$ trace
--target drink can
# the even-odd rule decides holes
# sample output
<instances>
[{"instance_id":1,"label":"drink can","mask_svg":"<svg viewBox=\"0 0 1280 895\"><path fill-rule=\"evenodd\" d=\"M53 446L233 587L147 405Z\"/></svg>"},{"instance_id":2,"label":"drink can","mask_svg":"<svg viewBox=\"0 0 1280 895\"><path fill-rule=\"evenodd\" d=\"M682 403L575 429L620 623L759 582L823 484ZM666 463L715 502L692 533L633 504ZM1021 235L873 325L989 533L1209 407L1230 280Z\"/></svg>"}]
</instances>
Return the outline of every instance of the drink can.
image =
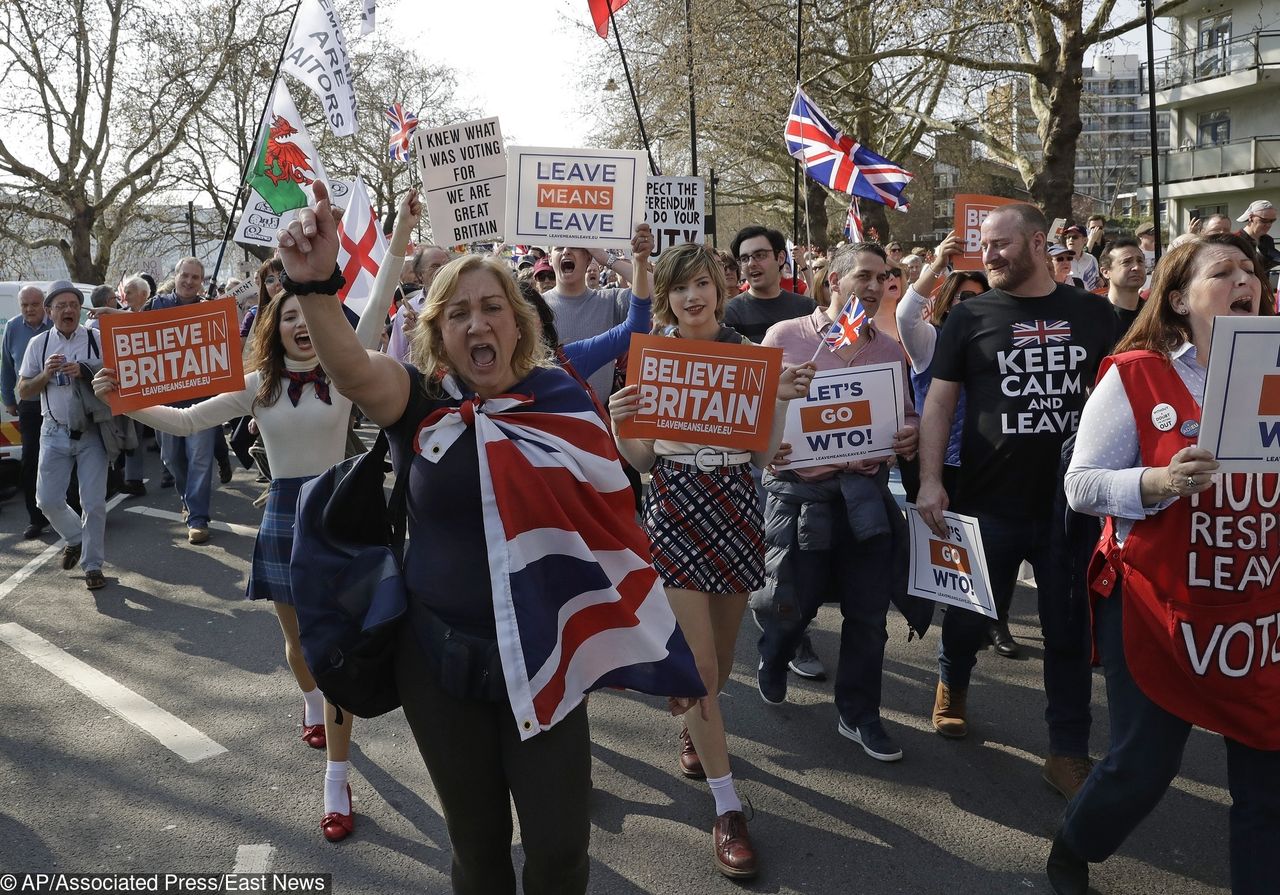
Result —
<instances>
[{"instance_id":1,"label":"drink can","mask_svg":"<svg viewBox=\"0 0 1280 895\"><path fill-rule=\"evenodd\" d=\"M53 384L57 386L68 386L70 383L70 377L64 372L59 372L53 375Z\"/></svg>"}]
</instances>

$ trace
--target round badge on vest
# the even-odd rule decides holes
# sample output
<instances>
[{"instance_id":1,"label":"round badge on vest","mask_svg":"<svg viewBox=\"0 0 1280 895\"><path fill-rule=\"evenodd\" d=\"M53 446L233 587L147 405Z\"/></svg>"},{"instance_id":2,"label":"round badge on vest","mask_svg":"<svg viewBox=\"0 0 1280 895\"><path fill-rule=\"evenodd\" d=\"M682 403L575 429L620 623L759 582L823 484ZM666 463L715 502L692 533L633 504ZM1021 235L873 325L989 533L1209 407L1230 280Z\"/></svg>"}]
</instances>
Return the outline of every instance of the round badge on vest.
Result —
<instances>
[{"instance_id":1,"label":"round badge on vest","mask_svg":"<svg viewBox=\"0 0 1280 895\"><path fill-rule=\"evenodd\" d=\"M1152 422L1158 430L1165 432L1170 431L1176 423L1177 414L1169 403L1160 403L1153 408L1151 415Z\"/></svg>"},{"instance_id":2,"label":"round badge on vest","mask_svg":"<svg viewBox=\"0 0 1280 895\"><path fill-rule=\"evenodd\" d=\"M1195 437L1198 433L1200 429L1200 425L1198 421L1194 420L1185 420L1180 427L1180 433L1188 438Z\"/></svg>"}]
</instances>

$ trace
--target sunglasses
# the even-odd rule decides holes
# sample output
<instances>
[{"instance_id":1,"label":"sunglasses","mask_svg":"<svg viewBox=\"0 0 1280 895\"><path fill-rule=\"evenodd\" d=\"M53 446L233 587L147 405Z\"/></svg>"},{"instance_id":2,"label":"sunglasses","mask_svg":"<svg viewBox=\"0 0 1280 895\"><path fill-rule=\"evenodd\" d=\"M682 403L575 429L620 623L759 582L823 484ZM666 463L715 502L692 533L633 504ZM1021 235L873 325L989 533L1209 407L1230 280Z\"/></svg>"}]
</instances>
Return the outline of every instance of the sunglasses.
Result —
<instances>
[{"instance_id":1,"label":"sunglasses","mask_svg":"<svg viewBox=\"0 0 1280 895\"><path fill-rule=\"evenodd\" d=\"M1062 255L1055 256L1054 261L1056 263L1071 263L1074 259L1074 255L1068 254Z\"/></svg>"}]
</instances>

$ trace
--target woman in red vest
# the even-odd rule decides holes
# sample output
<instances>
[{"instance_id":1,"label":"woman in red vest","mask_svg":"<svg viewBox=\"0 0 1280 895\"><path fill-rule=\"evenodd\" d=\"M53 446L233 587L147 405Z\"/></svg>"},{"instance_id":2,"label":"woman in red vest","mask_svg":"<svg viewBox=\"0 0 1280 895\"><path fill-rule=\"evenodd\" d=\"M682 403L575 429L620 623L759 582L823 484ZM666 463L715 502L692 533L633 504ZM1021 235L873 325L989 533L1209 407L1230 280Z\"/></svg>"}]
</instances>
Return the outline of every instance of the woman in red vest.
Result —
<instances>
[{"instance_id":1,"label":"woman in red vest","mask_svg":"<svg viewBox=\"0 0 1280 895\"><path fill-rule=\"evenodd\" d=\"M1074 457L1066 476L1066 495L1074 510L1108 518L1090 569L1096 651L1105 669L1111 730L1110 750L1069 805L1047 861L1050 884L1059 895L1084 895L1088 888L1088 863L1107 859L1159 801L1177 773L1192 725L1221 734L1225 738L1230 796L1230 857L1232 892L1239 895L1277 891L1273 863L1280 850L1280 593L1275 575L1280 556L1280 528L1276 524L1280 475L1215 473L1219 465L1210 451L1196 447L1213 321L1216 316L1274 314L1275 300L1248 244L1234 235L1197 238L1173 249L1157 266L1150 298L1114 356L1105 361L1097 387L1083 413Z\"/></svg>"}]
</instances>

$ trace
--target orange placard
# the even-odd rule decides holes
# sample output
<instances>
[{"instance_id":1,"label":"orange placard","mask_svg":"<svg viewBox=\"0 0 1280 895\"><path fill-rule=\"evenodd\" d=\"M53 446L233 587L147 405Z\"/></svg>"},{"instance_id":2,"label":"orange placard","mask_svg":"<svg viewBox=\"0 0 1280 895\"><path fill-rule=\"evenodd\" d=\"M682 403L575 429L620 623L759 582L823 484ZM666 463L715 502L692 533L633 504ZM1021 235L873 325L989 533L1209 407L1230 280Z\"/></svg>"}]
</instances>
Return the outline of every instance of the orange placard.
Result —
<instances>
[{"instance_id":1,"label":"orange placard","mask_svg":"<svg viewBox=\"0 0 1280 895\"><path fill-rule=\"evenodd\" d=\"M630 343L627 384L640 384L641 409L635 418L618 426L619 435L630 438L663 439L753 451L766 450L770 439L778 381L782 367L782 350L751 345L633 335Z\"/></svg>"},{"instance_id":2,"label":"orange placard","mask_svg":"<svg viewBox=\"0 0 1280 895\"><path fill-rule=\"evenodd\" d=\"M109 397L111 406L116 413L243 389L244 382L235 299L225 299L145 312L107 315L100 320L104 366L115 369L120 389Z\"/></svg>"},{"instance_id":3,"label":"orange placard","mask_svg":"<svg viewBox=\"0 0 1280 895\"><path fill-rule=\"evenodd\" d=\"M1263 416L1280 416L1280 375L1263 375L1259 402L1258 415Z\"/></svg>"},{"instance_id":4,"label":"orange placard","mask_svg":"<svg viewBox=\"0 0 1280 895\"><path fill-rule=\"evenodd\" d=\"M957 270L979 270L983 268L980 246L980 226L985 217L998 207L1014 204L1019 204L1019 200L980 194L959 194L954 197L955 217L953 227L963 243L963 253L952 257L952 262Z\"/></svg>"},{"instance_id":5,"label":"orange placard","mask_svg":"<svg viewBox=\"0 0 1280 895\"><path fill-rule=\"evenodd\" d=\"M966 574L971 574L971 567L967 550L962 546L929 538L930 559L935 566L955 569Z\"/></svg>"}]
</instances>

